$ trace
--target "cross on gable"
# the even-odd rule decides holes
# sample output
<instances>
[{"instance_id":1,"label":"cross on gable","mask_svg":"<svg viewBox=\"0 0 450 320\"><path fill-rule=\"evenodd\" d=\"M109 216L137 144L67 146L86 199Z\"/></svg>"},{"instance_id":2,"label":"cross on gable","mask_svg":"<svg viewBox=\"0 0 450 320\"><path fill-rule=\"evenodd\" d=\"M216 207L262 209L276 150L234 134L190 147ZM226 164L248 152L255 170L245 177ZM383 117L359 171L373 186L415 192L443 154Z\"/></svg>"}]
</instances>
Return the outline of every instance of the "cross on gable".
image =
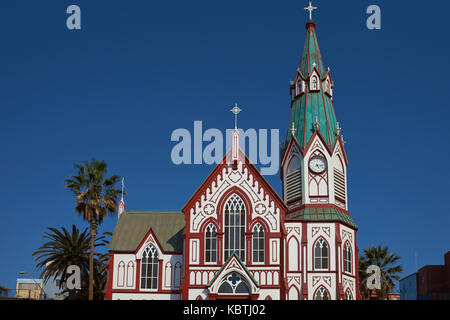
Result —
<instances>
[{"instance_id":1,"label":"cross on gable","mask_svg":"<svg viewBox=\"0 0 450 320\"><path fill-rule=\"evenodd\" d=\"M235 284L241 280L241 278L234 273L229 277L226 279L232 283L232 285L237 285Z\"/></svg>"},{"instance_id":2,"label":"cross on gable","mask_svg":"<svg viewBox=\"0 0 450 320\"><path fill-rule=\"evenodd\" d=\"M295 135L296 129L293 121L292 123L291 134L294 135Z\"/></svg>"}]
</instances>

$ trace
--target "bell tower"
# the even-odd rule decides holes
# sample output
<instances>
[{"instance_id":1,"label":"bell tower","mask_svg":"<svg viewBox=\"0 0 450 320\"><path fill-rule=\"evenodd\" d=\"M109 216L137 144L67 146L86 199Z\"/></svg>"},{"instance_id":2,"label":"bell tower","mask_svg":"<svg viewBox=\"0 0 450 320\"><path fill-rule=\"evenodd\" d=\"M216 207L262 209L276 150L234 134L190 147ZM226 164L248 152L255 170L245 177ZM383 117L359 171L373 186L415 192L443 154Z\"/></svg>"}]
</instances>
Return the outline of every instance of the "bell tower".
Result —
<instances>
[{"instance_id":1,"label":"bell tower","mask_svg":"<svg viewBox=\"0 0 450 320\"><path fill-rule=\"evenodd\" d=\"M346 173L347 161L340 126L336 119L333 103L333 95L334 85L329 67L325 70L317 39L316 30L316 22L309 20L306 25L306 39L300 65L295 74L295 80L290 82L291 110L289 126L284 145L281 151L281 178L283 182L283 199L291 210L307 204L332 204L347 211ZM304 8L310 11L310 19L312 16L312 11L317 7L312 7L310 2L310 7Z\"/></svg>"},{"instance_id":2,"label":"bell tower","mask_svg":"<svg viewBox=\"0 0 450 320\"><path fill-rule=\"evenodd\" d=\"M330 68L325 68L319 47L316 32L316 24L312 19L312 11L318 9L310 4L304 9L309 11L309 19L306 24L306 38L300 65L296 71L294 81L290 81L290 117L285 142L281 149L281 175L283 191L283 199L288 209L284 222L287 232L285 243L287 250L287 264L284 276L287 280L286 299L293 300L301 299L318 300L327 300L360 299L358 287L358 248L356 242L357 227L348 211L347 182L347 161L341 127L336 119L333 96L334 92L334 82L332 78Z\"/></svg>"}]
</instances>

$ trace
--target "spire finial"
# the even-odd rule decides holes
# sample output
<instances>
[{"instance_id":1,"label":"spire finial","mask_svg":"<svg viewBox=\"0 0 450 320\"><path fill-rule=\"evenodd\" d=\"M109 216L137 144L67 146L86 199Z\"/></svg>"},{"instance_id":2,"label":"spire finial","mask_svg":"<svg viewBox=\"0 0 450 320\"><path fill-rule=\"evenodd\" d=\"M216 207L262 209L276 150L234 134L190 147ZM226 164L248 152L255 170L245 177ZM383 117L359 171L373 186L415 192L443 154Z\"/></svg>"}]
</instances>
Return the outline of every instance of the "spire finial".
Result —
<instances>
[{"instance_id":1,"label":"spire finial","mask_svg":"<svg viewBox=\"0 0 450 320\"><path fill-rule=\"evenodd\" d=\"M292 128L290 129L292 136L294 136L297 129L295 127L294 122L292 122Z\"/></svg>"},{"instance_id":2,"label":"spire finial","mask_svg":"<svg viewBox=\"0 0 450 320\"><path fill-rule=\"evenodd\" d=\"M320 125L319 120L318 122L318 118L316 115L315 120L315 121L314 125L315 129L319 129Z\"/></svg>"},{"instance_id":3,"label":"spire finial","mask_svg":"<svg viewBox=\"0 0 450 320\"><path fill-rule=\"evenodd\" d=\"M309 6L304 8L304 10L309 11L310 19L311 22L312 20L312 11L318 9L317 7L312 6L312 2L310 0L309 5Z\"/></svg>"},{"instance_id":4,"label":"spire finial","mask_svg":"<svg viewBox=\"0 0 450 320\"><path fill-rule=\"evenodd\" d=\"M239 108L237 103L235 103L235 106L230 110L235 116L235 128L233 132L232 142L232 150L233 170L237 169L237 161L239 157L238 155L239 151L239 132L237 128L237 116L242 110Z\"/></svg>"},{"instance_id":5,"label":"spire finial","mask_svg":"<svg viewBox=\"0 0 450 320\"><path fill-rule=\"evenodd\" d=\"M121 186L122 188L121 199L119 203L118 210L118 216L120 219L121 214L125 212L124 194L124 179L122 176Z\"/></svg>"},{"instance_id":6,"label":"spire finial","mask_svg":"<svg viewBox=\"0 0 450 320\"><path fill-rule=\"evenodd\" d=\"M121 199L123 203L124 188L124 177L122 177L121 186L122 186L122 190Z\"/></svg>"},{"instance_id":7,"label":"spire finial","mask_svg":"<svg viewBox=\"0 0 450 320\"><path fill-rule=\"evenodd\" d=\"M341 132L342 128L340 126L339 122L337 122L337 128L336 129L338 137L339 136Z\"/></svg>"},{"instance_id":8,"label":"spire finial","mask_svg":"<svg viewBox=\"0 0 450 320\"><path fill-rule=\"evenodd\" d=\"M234 113L235 117L235 129L237 129L237 116L242 110L239 108L237 103L235 103L235 105L230 111Z\"/></svg>"}]
</instances>

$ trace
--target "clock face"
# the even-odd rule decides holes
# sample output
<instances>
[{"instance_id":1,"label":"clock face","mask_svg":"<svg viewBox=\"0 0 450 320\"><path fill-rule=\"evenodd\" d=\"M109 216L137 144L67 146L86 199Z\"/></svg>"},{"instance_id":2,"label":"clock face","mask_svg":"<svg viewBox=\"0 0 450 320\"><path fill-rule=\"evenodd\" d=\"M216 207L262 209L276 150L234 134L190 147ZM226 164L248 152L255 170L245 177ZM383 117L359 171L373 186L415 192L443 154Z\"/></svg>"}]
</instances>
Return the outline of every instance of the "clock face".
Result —
<instances>
[{"instance_id":1,"label":"clock face","mask_svg":"<svg viewBox=\"0 0 450 320\"><path fill-rule=\"evenodd\" d=\"M310 160L309 165L310 170L315 173L320 173L326 170L326 161L323 157L319 156L315 156L317 157L314 157Z\"/></svg>"}]
</instances>

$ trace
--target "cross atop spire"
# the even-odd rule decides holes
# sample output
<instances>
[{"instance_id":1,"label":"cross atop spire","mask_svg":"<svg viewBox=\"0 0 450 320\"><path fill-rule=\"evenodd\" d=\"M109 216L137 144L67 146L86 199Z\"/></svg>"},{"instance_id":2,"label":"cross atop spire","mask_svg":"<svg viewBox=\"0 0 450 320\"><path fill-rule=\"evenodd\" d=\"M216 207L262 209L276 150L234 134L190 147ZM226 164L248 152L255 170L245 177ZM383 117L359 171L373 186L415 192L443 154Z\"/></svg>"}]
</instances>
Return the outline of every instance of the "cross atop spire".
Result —
<instances>
[{"instance_id":1,"label":"cross atop spire","mask_svg":"<svg viewBox=\"0 0 450 320\"><path fill-rule=\"evenodd\" d=\"M243 110L239 108L237 103L235 103L235 106L230 110L233 114L234 112L235 118L235 129L237 129L237 115Z\"/></svg>"},{"instance_id":2,"label":"cross atop spire","mask_svg":"<svg viewBox=\"0 0 450 320\"><path fill-rule=\"evenodd\" d=\"M312 11L318 9L317 7L312 6L312 2L310 0L309 5L309 6L304 8L304 10L309 11L310 19L311 21L312 19Z\"/></svg>"},{"instance_id":3,"label":"cross atop spire","mask_svg":"<svg viewBox=\"0 0 450 320\"><path fill-rule=\"evenodd\" d=\"M342 129L339 124L339 122L337 122L337 125L336 132L339 137L340 134Z\"/></svg>"},{"instance_id":4,"label":"cross atop spire","mask_svg":"<svg viewBox=\"0 0 450 320\"><path fill-rule=\"evenodd\" d=\"M235 103L235 106L230 110L235 116L235 128L233 132L232 139L233 143L232 144L232 154L233 166L233 170L237 170L237 163L239 156L238 157L239 149L239 132L237 128L237 116L242 110L239 108L237 103Z\"/></svg>"},{"instance_id":5,"label":"cross atop spire","mask_svg":"<svg viewBox=\"0 0 450 320\"><path fill-rule=\"evenodd\" d=\"M316 115L314 126L317 130L318 128L319 130L320 124L318 120L318 118Z\"/></svg>"}]
</instances>

